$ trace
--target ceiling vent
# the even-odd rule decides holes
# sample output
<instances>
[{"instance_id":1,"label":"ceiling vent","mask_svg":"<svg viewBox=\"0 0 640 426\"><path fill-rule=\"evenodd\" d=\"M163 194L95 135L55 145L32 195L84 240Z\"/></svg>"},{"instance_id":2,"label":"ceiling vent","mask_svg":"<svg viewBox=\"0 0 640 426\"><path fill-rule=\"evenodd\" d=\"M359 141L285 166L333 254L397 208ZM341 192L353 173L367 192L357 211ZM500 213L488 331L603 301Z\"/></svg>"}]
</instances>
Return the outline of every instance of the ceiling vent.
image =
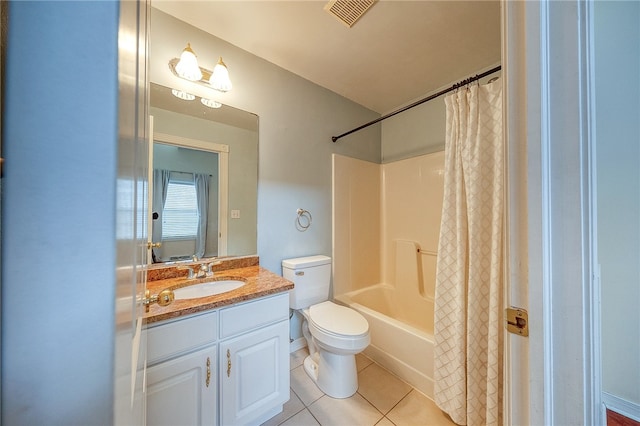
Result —
<instances>
[{"instance_id":1,"label":"ceiling vent","mask_svg":"<svg viewBox=\"0 0 640 426\"><path fill-rule=\"evenodd\" d=\"M352 27L361 16L374 4L375 0L330 0L323 9L336 18L341 22L348 27Z\"/></svg>"}]
</instances>

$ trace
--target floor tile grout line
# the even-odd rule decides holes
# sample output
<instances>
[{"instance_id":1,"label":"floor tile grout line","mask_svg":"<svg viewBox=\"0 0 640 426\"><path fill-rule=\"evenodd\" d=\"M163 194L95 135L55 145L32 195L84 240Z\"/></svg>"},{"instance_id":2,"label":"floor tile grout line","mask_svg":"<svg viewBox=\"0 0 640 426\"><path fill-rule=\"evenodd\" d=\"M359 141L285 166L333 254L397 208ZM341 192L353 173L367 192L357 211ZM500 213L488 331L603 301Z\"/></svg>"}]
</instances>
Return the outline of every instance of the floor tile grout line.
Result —
<instances>
[{"instance_id":1,"label":"floor tile grout line","mask_svg":"<svg viewBox=\"0 0 640 426\"><path fill-rule=\"evenodd\" d=\"M374 364L374 363L372 360L368 365L362 368L361 370L357 371L357 373L358 375L366 370Z\"/></svg>"},{"instance_id":2,"label":"floor tile grout line","mask_svg":"<svg viewBox=\"0 0 640 426\"><path fill-rule=\"evenodd\" d=\"M294 388L290 388L291 393L293 393L301 402L303 406L303 408L292 415L288 418L286 419L282 422L281 423L288 420L292 417L307 409L306 405L304 403L300 397L293 389Z\"/></svg>"},{"instance_id":3,"label":"floor tile grout line","mask_svg":"<svg viewBox=\"0 0 640 426\"><path fill-rule=\"evenodd\" d=\"M358 392L357 393L377 410L382 413L385 418L403 399L404 399L414 390L413 386L408 383L397 376L392 372L386 369L386 368L372 360L371 359L371 363L362 369L358 374L358 375L365 370L374 364L392 376L396 379L409 386L409 391L395 404L385 413L383 412L364 396L362 393Z\"/></svg>"},{"instance_id":4,"label":"floor tile grout line","mask_svg":"<svg viewBox=\"0 0 640 426\"><path fill-rule=\"evenodd\" d=\"M299 398L305 407L309 407L311 405L316 402L324 396L326 395L310 377L309 379L313 385L323 394L317 398L313 400L307 405L300 396L301 395L296 394ZM303 371L306 375L306 370L305 372L303 367ZM293 388L291 387L290 388L293 392Z\"/></svg>"},{"instance_id":5,"label":"floor tile grout line","mask_svg":"<svg viewBox=\"0 0 640 426\"><path fill-rule=\"evenodd\" d=\"M380 419L374 426L379 425L381 421L385 420L385 419L390 423L395 426L397 426L396 423L392 422L387 416L382 416L384 417Z\"/></svg>"},{"instance_id":6,"label":"floor tile grout line","mask_svg":"<svg viewBox=\"0 0 640 426\"><path fill-rule=\"evenodd\" d=\"M370 401L363 395L359 392L355 392L359 395L369 404L376 410L384 417L387 415L383 412Z\"/></svg>"},{"instance_id":7,"label":"floor tile grout line","mask_svg":"<svg viewBox=\"0 0 640 426\"><path fill-rule=\"evenodd\" d=\"M357 394L361 397L382 416L374 425L375 426L385 419L391 424L396 425L388 416L398 405L410 395L412 391L416 390L419 394L424 395L422 392L418 392L414 387L406 382L384 367L373 360L365 356L370 361L367 365L357 372L358 375L373 365L376 365L384 370L395 378L408 385L410 389L406 394L385 413L383 412L370 401L366 398L360 392L356 391ZM309 413L320 426L323 426L317 417L312 412L309 407L317 402L325 396L330 397L320 390L322 395L309 403L308 405L296 394L305 407L279 424L281 424L296 415L307 409ZM303 365L302 364L290 369L291 371ZM291 392L295 393L292 387ZM317 387L316 383L313 384Z\"/></svg>"},{"instance_id":8,"label":"floor tile grout line","mask_svg":"<svg viewBox=\"0 0 640 426\"><path fill-rule=\"evenodd\" d=\"M411 389L392 407L390 409L385 416L390 413L404 400L415 390L413 388Z\"/></svg>"},{"instance_id":9,"label":"floor tile grout line","mask_svg":"<svg viewBox=\"0 0 640 426\"><path fill-rule=\"evenodd\" d=\"M318 425L322 426L322 425L319 419L317 418L316 417L313 413L309 408L305 408L309 411L310 414L318 424Z\"/></svg>"}]
</instances>

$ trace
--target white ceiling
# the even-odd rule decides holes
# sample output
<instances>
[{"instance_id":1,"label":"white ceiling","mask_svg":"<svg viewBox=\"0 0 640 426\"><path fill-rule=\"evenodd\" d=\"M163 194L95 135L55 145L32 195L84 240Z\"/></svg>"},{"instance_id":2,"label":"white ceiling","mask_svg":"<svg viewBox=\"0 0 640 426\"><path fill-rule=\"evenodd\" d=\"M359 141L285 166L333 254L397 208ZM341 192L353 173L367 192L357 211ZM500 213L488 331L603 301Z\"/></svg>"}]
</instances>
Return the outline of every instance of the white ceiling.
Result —
<instances>
[{"instance_id":1,"label":"white ceiling","mask_svg":"<svg viewBox=\"0 0 640 426\"><path fill-rule=\"evenodd\" d=\"M153 6L171 15L381 114L386 113L423 97L429 93L500 63L500 1L424 1L385 0L377 1L353 27L348 28L322 9L327 2L310 0L284 1L183 1L153 0Z\"/></svg>"}]
</instances>

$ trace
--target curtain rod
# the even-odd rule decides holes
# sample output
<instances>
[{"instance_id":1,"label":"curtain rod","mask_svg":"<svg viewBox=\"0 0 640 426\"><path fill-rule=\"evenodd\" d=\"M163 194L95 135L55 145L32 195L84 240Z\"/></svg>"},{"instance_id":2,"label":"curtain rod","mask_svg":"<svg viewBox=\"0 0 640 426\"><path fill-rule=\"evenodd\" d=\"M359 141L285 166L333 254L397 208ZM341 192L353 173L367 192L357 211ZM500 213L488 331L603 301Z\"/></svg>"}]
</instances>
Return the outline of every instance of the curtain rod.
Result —
<instances>
[{"instance_id":1,"label":"curtain rod","mask_svg":"<svg viewBox=\"0 0 640 426\"><path fill-rule=\"evenodd\" d=\"M337 136L332 136L331 140L335 143L339 139L377 123L400 113L419 105L466 85L485 77L498 71L501 70L501 66L497 66L483 73L481 73L455 84L450 87L411 104L395 111L387 114L360 126Z\"/></svg>"}]
</instances>

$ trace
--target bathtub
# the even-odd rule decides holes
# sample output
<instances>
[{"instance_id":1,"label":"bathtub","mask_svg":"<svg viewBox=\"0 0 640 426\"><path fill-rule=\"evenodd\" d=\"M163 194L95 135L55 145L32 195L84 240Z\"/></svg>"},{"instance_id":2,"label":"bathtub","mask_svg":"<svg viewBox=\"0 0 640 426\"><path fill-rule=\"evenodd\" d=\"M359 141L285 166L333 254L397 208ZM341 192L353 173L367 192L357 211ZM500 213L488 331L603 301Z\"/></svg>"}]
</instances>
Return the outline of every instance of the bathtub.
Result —
<instances>
[{"instance_id":1,"label":"bathtub","mask_svg":"<svg viewBox=\"0 0 640 426\"><path fill-rule=\"evenodd\" d=\"M400 307L396 300L398 296L397 289L388 284L378 284L334 297L337 302L348 306L362 314L368 321L370 329L371 343L363 353L433 400L433 307L433 299L419 297L410 299L413 306Z\"/></svg>"}]
</instances>

